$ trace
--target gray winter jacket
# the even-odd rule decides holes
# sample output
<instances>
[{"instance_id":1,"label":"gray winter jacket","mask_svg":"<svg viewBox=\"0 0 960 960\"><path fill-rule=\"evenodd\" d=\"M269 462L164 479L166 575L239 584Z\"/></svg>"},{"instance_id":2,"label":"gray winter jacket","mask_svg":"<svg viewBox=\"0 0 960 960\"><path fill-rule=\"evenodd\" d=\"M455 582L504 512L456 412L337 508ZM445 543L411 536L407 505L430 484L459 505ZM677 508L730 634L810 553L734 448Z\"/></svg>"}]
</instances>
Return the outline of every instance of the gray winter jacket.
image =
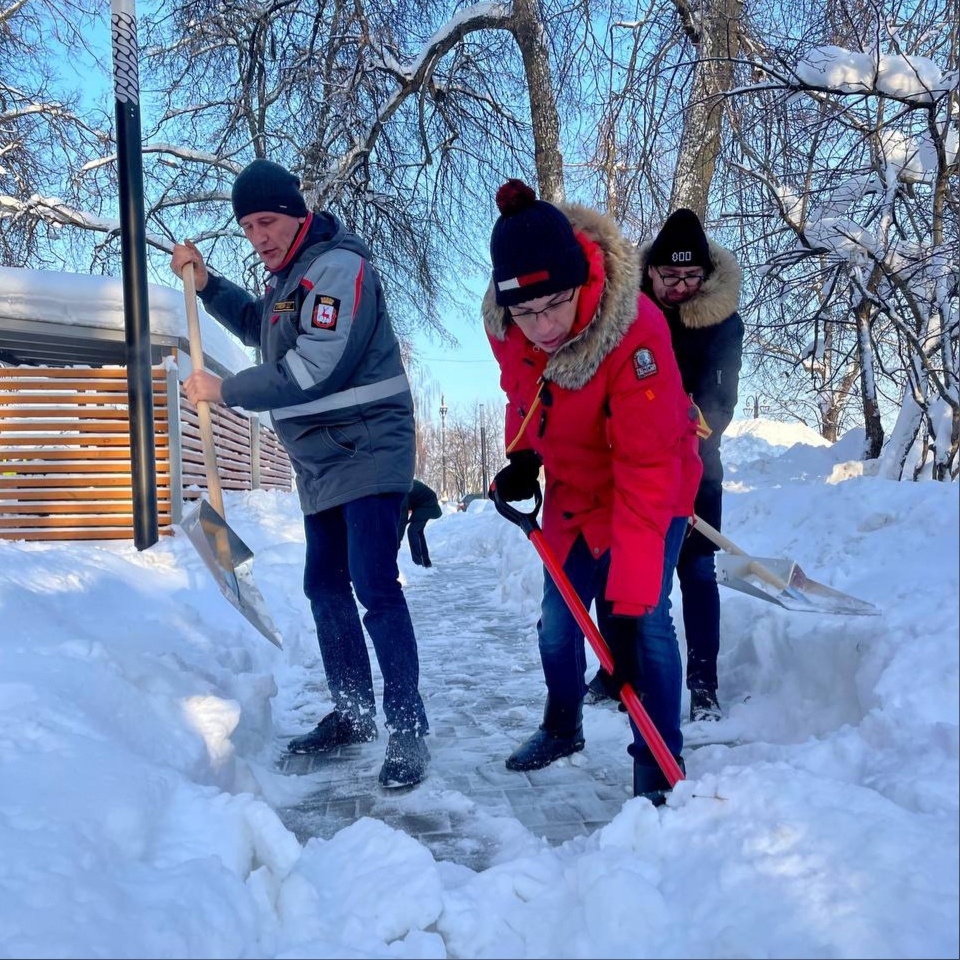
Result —
<instances>
[{"instance_id":1,"label":"gray winter jacket","mask_svg":"<svg viewBox=\"0 0 960 960\"><path fill-rule=\"evenodd\" d=\"M244 343L261 349L263 362L223 380L223 402L253 411L269 411L278 435L294 465L302 508L309 515L367 495L409 491L413 477L415 441L412 398L376 271L371 264L366 246L330 213L316 213L305 227L305 235L290 264L273 276L263 298L256 299L234 283L212 274L200 296L206 309Z\"/></svg>"}]
</instances>

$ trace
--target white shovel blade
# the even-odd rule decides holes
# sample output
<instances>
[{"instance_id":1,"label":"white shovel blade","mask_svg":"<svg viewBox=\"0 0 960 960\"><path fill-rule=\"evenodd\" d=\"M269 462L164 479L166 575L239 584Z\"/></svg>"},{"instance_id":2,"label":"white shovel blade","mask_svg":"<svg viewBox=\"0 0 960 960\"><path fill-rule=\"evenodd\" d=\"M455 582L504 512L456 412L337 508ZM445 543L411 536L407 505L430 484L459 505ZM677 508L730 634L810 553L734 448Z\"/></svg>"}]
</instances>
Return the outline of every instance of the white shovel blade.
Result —
<instances>
[{"instance_id":1,"label":"white shovel blade","mask_svg":"<svg viewBox=\"0 0 960 960\"><path fill-rule=\"evenodd\" d=\"M880 610L870 603L840 592L807 577L794 561L775 558L762 558L745 555L723 553L716 556L717 582L730 588L794 611L846 615L880 615ZM759 577L755 571L759 568L768 571L773 577ZM784 589L778 589L770 584L771 578L786 585Z\"/></svg>"}]
</instances>

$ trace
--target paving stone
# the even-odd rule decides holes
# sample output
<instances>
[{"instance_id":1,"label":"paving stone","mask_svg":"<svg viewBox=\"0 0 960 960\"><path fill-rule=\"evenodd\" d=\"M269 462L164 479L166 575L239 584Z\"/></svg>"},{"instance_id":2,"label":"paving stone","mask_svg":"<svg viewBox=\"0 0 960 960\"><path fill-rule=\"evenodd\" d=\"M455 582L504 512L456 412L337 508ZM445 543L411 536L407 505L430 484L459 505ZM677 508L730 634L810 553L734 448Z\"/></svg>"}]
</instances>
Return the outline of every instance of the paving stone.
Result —
<instances>
[{"instance_id":1,"label":"paving stone","mask_svg":"<svg viewBox=\"0 0 960 960\"><path fill-rule=\"evenodd\" d=\"M599 830L618 814L631 793L631 766L626 751L626 730L622 744L592 738L584 751L539 771L517 772L507 770L503 760L536 728L542 716L544 689L533 621L524 626L499 605L484 568L474 561L438 557L430 577L413 577L405 590L421 646L421 686L432 728L427 742L432 756L426 780L415 789L383 790L376 779L386 745L385 730L376 742L343 748L321 757L278 755L277 768L291 775L309 777L314 786L306 800L277 812L301 841L313 836L328 838L361 817L372 816L424 843L437 859L454 861L476 870L487 868L511 839L510 820L550 844L560 844ZM471 662L470 672L458 667L457 646L469 649L462 662ZM376 660L369 643L379 703L382 690ZM326 701L321 678L316 698L318 712ZM426 651L444 649L444 658L431 657ZM483 659L475 657L478 644L486 650ZM303 690L289 694L303 700Z\"/></svg>"}]
</instances>

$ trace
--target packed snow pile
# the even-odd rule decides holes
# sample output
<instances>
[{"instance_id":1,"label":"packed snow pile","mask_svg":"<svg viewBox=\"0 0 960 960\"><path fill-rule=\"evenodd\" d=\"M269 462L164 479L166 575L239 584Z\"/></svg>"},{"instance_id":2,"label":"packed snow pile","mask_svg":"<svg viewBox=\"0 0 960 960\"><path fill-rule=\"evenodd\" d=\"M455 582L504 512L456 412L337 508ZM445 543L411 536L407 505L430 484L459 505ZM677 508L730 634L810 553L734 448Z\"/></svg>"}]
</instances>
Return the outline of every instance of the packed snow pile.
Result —
<instances>
[{"instance_id":1,"label":"packed snow pile","mask_svg":"<svg viewBox=\"0 0 960 960\"><path fill-rule=\"evenodd\" d=\"M502 841L494 862L475 870L373 817L361 817L327 839L294 837L277 812L309 797L316 780L277 772L283 739L303 730L329 707L309 608L302 594L302 519L294 494L227 494L231 524L255 553L255 576L286 643L283 652L272 647L224 600L188 540L179 533L138 554L132 545L0 542L0 850L0 956L298 957L303 956L423 957L678 956L956 957L958 953L958 501L956 484L890 482L851 468L857 437L831 446L803 427L744 420L723 440L727 475L723 530L752 554L795 558L816 579L877 605L880 617L845 617L792 613L731 590L722 593L721 695L735 739L687 753L688 775L660 810L625 793L608 823L575 840L553 845L507 816L490 822ZM542 695L533 634L543 576L533 547L484 500L426 527L435 568L422 571L402 551L401 572L412 592L459 599L417 607L423 690L434 729L454 725L459 683L490 696L521 691L531 704ZM408 803L470 815L478 808L439 758ZM510 617L515 663L478 642L462 643L458 623L487 611ZM627 763L623 714L588 707L585 758L605 749ZM553 792L561 796L590 770L575 758L557 763ZM493 739L510 719L510 702L481 719Z\"/></svg>"}]
</instances>

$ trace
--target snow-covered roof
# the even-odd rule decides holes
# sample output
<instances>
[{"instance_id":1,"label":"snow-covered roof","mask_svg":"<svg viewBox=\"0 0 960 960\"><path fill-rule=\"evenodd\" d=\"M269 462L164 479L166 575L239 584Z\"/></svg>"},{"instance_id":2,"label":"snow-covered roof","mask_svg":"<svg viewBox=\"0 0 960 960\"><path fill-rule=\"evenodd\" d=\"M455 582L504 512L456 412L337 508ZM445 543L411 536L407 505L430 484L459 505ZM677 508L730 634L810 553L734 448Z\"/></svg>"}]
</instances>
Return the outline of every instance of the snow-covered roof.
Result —
<instances>
[{"instance_id":1,"label":"snow-covered roof","mask_svg":"<svg viewBox=\"0 0 960 960\"><path fill-rule=\"evenodd\" d=\"M8 339L30 328L37 329L45 325L64 327L86 328L90 337L97 337L96 332L108 332L113 340L119 331L121 343L125 329L122 280L116 278L81 274L0 267L0 331L6 331ZM151 341L186 346L189 341L183 291L150 283L148 290ZM202 342L206 356L227 371L234 372L252 365L254 361L248 350L206 313L198 303ZM72 338L79 340L85 336L83 329L78 329Z\"/></svg>"}]
</instances>

